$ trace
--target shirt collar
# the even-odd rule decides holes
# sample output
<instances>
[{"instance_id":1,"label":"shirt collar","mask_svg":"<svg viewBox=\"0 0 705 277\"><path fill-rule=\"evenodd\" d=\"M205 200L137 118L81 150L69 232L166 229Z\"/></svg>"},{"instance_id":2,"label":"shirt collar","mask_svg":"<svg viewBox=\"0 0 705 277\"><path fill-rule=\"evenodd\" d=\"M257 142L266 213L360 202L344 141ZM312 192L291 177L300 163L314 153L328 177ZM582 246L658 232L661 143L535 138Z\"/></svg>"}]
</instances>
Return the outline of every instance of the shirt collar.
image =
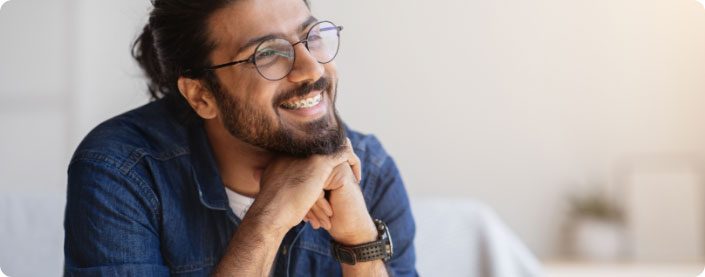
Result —
<instances>
[{"instance_id":1,"label":"shirt collar","mask_svg":"<svg viewBox=\"0 0 705 277\"><path fill-rule=\"evenodd\" d=\"M223 210L227 210L227 206L228 202L220 174L209 143L201 120L198 123L190 124L188 133L189 139L190 154L192 169L192 173L199 195L200 200L203 205L211 209Z\"/></svg>"}]
</instances>

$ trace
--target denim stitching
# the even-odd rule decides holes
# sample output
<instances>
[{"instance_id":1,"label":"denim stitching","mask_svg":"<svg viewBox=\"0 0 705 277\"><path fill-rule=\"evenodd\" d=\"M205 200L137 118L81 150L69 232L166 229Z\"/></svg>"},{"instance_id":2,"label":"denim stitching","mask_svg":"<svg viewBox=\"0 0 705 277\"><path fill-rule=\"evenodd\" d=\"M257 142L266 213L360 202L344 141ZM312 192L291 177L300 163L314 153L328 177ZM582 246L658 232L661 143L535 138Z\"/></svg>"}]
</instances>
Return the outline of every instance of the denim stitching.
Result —
<instances>
[{"instance_id":1,"label":"denim stitching","mask_svg":"<svg viewBox=\"0 0 705 277\"><path fill-rule=\"evenodd\" d=\"M172 265L174 269L169 270L172 273L181 273L192 272L200 270L206 267L214 266L215 264L215 259L212 257L205 258L203 262L198 262L186 264L177 265L165 257L163 258Z\"/></svg>"},{"instance_id":2,"label":"denim stitching","mask_svg":"<svg viewBox=\"0 0 705 277\"><path fill-rule=\"evenodd\" d=\"M164 152L152 154L148 154L152 157L157 160L164 161L175 158L181 156L190 154L190 151L182 147L179 147L171 151Z\"/></svg>"},{"instance_id":3,"label":"denim stitching","mask_svg":"<svg viewBox=\"0 0 705 277\"><path fill-rule=\"evenodd\" d=\"M144 195L148 197L150 208L157 218L157 219L161 218L161 213L159 207L159 200L154 192L146 182L139 176L133 171L130 171L126 176L136 182Z\"/></svg>"},{"instance_id":4,"label":"denim stitching","mask_svg":"<svg viewBox=\"0 0 705 277\"><path fill-rule=\"evenodd\" d=\"M382 180L380 172L381 168L376 168L379 170L369 170L366 177L364 175L360 183L363 194L363 198L365 199L365 203L372 203L371 196L375 195L373 189L379 186L367 185L370 184L381 184L383 180Z\"/></svg>"},{"instance_id":5,"label":"denim stitching","mask_svg":"<svg viewBox=\"0 0 705 277\"><path fill-rule=\"evenodd\" d=\"M145 156L150 156L159 161L164 161L185 155L189 155L191 153L187 148L179 147L173 150L159 153L151 153L142 148L138 148L133 151L121 167L119 161L106 154L90 151L76 152L69 165L81 160L96 160L109 162L112 165L124 172L128 170L142 158Z\"/></svg>"},{"instance_id":6,"label":"denim stitching","mask_svg":"<svg viewBox=\"0 0 705 277\"><path fill-rule=\"evenodd\" d=\"M303 240L298 242L295 246L296 247L316 252L327 256L331 256L330 249L327 247L323 247L318 243L306 241L304 241Z\"/></svg>"},{"instance_id":7,"label":"denim stitching","mask_svg":"<svg viewBox=\"0 0 705 277\"><path fill-rule=\"evenodd\" d=\"M132 167L140 161L147 153L143 150L141 148L137 148L139 149L134 150L127 160L120 166L120 170L123 174L127 174L132 168Z\"/></svg>"}]
</instances>

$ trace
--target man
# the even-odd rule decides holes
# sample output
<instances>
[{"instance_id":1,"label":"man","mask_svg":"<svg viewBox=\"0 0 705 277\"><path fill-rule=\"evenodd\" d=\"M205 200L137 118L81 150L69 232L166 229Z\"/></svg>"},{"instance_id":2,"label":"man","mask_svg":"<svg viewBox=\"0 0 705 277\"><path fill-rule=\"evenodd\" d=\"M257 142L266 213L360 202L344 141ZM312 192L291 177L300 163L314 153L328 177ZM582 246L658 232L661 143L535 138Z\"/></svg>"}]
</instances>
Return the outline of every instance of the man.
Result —
<instances>
[{"instance_id":1,"label":"man","mask_svg":"<svg viewBox=\"0 0 705 277\"><path fill-rule=\"evenodd\" d=\"M305 0L154 0L148 24L135 44L134 55L150 79L150 90L156 101L107 121L92 131L77 149L69 166L65 232L65 275L150 276L154 275L279 276L416 276L413 239L415 230L407 196L395 164L376 139L350 130L342 122L335 111L338 71L333 60L337 53L342 27L313 17Z\"/></svg>"}]
</instances>

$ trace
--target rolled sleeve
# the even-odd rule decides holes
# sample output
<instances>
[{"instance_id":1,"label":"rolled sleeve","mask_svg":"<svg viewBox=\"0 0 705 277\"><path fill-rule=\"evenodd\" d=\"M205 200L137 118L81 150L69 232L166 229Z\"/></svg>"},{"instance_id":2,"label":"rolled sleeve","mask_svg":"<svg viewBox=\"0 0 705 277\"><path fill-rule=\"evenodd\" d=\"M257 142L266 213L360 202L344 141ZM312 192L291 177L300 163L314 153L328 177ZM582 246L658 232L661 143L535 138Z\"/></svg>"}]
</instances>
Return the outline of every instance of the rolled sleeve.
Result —
<instances>
[{"instance_id":1,"label":"rolled sleeve","mask_svg":"<svg viewBox=\"0 0 705 277\"><path fill-rule=\"evenodd\" d=\"M408 196L401 177L395 164L391 157L388 157L382 168L383 170L380 176L380 186L376 188L379 191L375 194L379 197L370 208L370 212L372 217L380 219L386 223L389 229L393 241L394 251L393 258L386 263L395 276L418 276L415 267L415 251L413 242L415 234L415 224L411 211Z\"/></svg>"}]
</instances>

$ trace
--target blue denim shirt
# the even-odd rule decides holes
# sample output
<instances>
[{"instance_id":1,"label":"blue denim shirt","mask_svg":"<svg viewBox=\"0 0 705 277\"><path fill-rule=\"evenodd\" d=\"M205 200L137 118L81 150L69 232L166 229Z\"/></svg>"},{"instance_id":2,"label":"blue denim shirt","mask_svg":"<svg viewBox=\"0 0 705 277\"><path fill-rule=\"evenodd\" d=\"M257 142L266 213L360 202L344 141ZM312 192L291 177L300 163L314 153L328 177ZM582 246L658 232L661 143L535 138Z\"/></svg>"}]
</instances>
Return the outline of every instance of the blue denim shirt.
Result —
<instances>
[{"instance_id":1,"label":"blue denim shirt","mask_svg":"<svg viewBox=\"0 0 705 277\"><path fill-rule=\"evenodd\" d=\"M164 100L158 100L102 123L87 135L74 154L68 169L67 204L65 214L65 276L208 276L217 266L241 220L230 209L224 187L201 122L183 123L170 113ZM370 215L387 223L394 243L394 257L386 263L395 276L416 276L413 240L415 227L404 185L394 162L374 136L347 130L355 152L362 161L363 177L360 184ZM315 230L307 223L302 222L287 233L280 246L274 269L275 276L341 276L341 266L331 255L329 243L331 236L323 229Z\"/></svg>"}]
</instances>

